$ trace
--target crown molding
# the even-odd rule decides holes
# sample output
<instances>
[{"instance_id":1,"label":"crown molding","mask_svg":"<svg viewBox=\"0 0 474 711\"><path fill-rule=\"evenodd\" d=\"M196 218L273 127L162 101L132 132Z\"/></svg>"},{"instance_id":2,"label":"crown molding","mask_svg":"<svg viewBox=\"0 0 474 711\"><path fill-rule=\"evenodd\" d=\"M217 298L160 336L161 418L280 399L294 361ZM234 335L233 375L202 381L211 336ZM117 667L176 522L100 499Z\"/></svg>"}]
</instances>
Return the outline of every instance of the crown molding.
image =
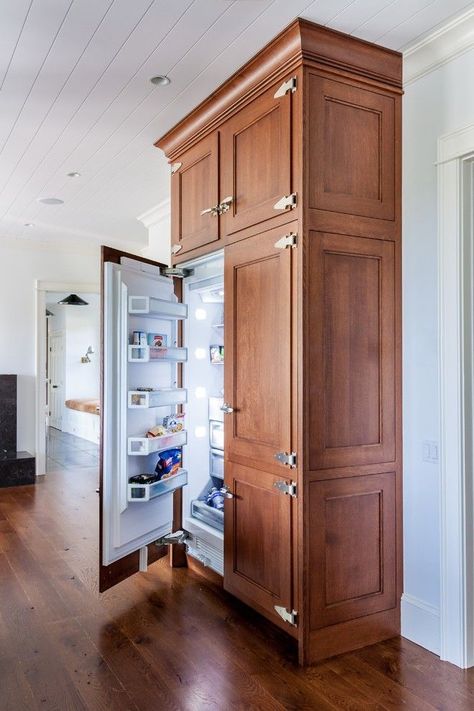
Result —
<instances>
[{"instance_id":1,"label":"crown molding","mask_svg":"<svg viewBox=\"0 0 474 711\"><path fill-rule=\"evenodd\" d=\"M169 217L171 210L171 206L170 198L165 199L137 217L137 220L141 222L147 229L149 229L163 220Z\"/></svg>"},{"instance_id":2,"label":"crown molding","mask_svg":"<svg viewBox=\"0 0 474 711\"><path fill-rule=\"evenodd\" d=\"M412 83L474 47L474 7L453 19L433 32L422 40L404 50L403 54L404 62L404 87Z\"/></svg>"}]
</instances>

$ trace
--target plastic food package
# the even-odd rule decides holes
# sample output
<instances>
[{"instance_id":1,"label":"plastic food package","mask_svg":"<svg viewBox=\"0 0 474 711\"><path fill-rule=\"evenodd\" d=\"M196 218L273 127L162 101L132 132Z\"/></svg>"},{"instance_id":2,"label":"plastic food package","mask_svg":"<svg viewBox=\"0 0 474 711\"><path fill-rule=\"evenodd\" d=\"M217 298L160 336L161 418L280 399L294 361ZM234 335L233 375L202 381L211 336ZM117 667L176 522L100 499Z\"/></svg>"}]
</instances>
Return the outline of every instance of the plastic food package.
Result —
<instances>
[{"instance_id":1,"label":"plastic food package","mask_svg":"<svg viewBox=\"0 0 474 711\"><path fill-rule=\"evenodd\" d=\"M182 452L180 448L175 448L161 452L156 466L155 471L159 478L159 480L171 477L176 474L181 466L182 458Z\"/></svg>"}]
</instances>

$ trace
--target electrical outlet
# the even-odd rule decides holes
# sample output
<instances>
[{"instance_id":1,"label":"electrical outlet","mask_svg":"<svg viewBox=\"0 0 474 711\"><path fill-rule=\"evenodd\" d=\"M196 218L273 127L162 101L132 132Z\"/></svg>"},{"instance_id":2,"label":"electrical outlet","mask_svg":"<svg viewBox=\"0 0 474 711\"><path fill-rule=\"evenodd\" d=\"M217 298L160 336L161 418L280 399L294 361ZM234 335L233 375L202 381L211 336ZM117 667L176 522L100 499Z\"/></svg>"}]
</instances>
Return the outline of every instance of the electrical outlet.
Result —
<instances>
[{"instance_id":1,"label":"electrical outlet","mask_svg":"<svg viewBox=\"0 0 474 711\"><path fill-rule=\"evenodd\" d=\"M433 441L425 440L422 444L422 459L424 462L433 463L437 462L439 458L439 445L437 441Z\"/></svg>"}]
</instances>

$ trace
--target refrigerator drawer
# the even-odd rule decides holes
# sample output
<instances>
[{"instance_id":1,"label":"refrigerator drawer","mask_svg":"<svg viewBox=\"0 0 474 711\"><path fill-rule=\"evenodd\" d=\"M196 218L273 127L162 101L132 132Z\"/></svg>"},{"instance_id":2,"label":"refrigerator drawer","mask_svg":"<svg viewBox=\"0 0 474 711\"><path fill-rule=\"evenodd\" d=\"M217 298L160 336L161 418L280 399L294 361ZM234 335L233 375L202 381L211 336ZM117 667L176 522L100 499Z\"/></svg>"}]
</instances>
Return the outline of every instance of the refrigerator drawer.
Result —
<instances>
[{"instance_id":1,"label":"refrigerator drawer","mask_svg":"<svg viewBox=\"0 0 474 711\"><path fill-rule=\"evenodd\" d=\"M210 450L210 476L222 479L224 479L224 456L222 450Z\"/></svg>"},{"instance_id":2,"label":"refrigerator drawer","mask_svg":"<svg viewBox=\"0 0 474 711\"><path fill-rule=\"evenodd\" d=\"M224 450L224 423L210 420L209 427L210 447L213 449Z\"/></svg>"},{"instance_id":3,"label":"refrigerator drawer","mask_svg":"<svg viewBox=\"0 0 474 711\"><path fill-rule=\"evenodd\" d=\"M205 501L200 500L196 500L192 502L191 508L192 516L221 531L224 531L224 511L216 509L208 505Z\"/></svg>"}]
</instances>

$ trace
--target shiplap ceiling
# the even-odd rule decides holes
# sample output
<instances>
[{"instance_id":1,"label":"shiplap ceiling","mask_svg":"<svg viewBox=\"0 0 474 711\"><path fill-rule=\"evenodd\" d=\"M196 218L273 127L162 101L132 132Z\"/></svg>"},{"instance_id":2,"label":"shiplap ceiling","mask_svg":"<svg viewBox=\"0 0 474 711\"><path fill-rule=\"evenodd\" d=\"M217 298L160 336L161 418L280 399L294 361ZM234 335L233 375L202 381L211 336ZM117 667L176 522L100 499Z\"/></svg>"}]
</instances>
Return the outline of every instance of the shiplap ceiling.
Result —
<instances>
[{"instance_id":1,"label":"shiplap ceiling","mask_svg":"<svg viewBox=\"0 0 474 711\"><path fill-rule=\"evenodd\" d=\"M465 0L101 0L0 0L0 237L82 244L104 242L138 249L146 245L147 233L136 217L168 197L169 171L163 155L152 146L155 139L165 132L297 16L394 48L403 48L460 12L473 6ZM173 82L167 87L154 87L148 79L157 74L167 74ZM36 202L39 197L56 197L65 201L61 206L47 206ZM66 177L72 170L82 174L77 178Z\"/></svg>"}]
</instances>

